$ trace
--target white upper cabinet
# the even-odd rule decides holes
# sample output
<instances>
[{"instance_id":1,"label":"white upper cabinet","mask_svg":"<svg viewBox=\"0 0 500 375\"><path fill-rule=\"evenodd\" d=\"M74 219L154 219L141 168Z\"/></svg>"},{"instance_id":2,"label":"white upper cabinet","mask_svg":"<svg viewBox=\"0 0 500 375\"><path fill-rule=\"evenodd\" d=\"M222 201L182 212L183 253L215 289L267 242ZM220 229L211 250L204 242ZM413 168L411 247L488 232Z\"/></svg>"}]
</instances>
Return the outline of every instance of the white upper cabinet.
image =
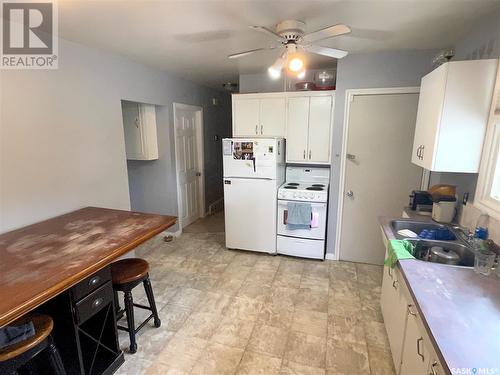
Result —
<instances>
[{"instance_id":1,"label":"white upper cabinet","mask_svg":"<svg viewBox=\"0 0 500 375\"><path fill-rule=\"evenodd\" d=\"M233 94L233 137L241 137L250 136L254 137L259 135L260 127L260 99L256 98L238 98Z\"/></svg>"},{"instance_id":2,"label":"white upper cabinet","mask_svg":"<svg viewBox=\"0 0 500 375\"><path fill-rule=\"evenodd\" d=\"M287 162L305 162L308 155L308 145L309 101L309 97L290 97L288 100L286 146L286 156Z\"/></svg>"},{"instance_id":3,"label":"white upper cabinet","mask_svg":"<svg viewBox=\"0 0 500 375\"><path fill-rule=\"evenodd\" d=\"M308 156L310 161L322 163L330 163L331 143L331 132L333 101L333 96L321 96L319 97L311 97L310 100L309 123L309 139L308 137L309 151Z\"/></svg>"},{"instance_id":4,"label":"white upper cabinet","mask_svg":"<svg viewBox=\"0 0 500 375\"><path fill-rule=\"evenodd\" d=\"M290 93L288 98L287 115L286 147L287 161L289 163L329 164L331 159L331 141L333 110L334 97L332 93Z\"/></svg>"},{"instance_id":5,"label":"white upper cabinet","mask_svg":"<svg viewBox=\"0 0 500 375\"><path fill-rule=\"evenodd\" d=\"M286 115L286 98L284 94L269 93L271 94L235 94L232 96L233 108L233 137L285 137Z\"/></svg>"},{"instance_id":6,"label":"white upper cabinet","mask_svg":"<svg viewBox=\"0 0 500 375\"><path fill-rule=\"evenodd\" d=\"M158 159L158 146L157 135L156 112L154 105L145 104L126 101L122 101L122 111L125 141L126 156L128 160L154 160Z\"/></svg>"},{"instance_id":7,"label":"white upper cabinet","mask_svg":"<svg viewBox=\"0 0 500 375\"><path fill-rule=\"evenodd\" d=\"M484 137L492 98L498 59L484 60L460 61L445 63L422 78L421 85L412 158L413 163L432 171L447 172L478 173Z\"/></svg>"},{"instance_id":8,"label":"white upper cabinet","mask_svg":"<svg viewBox=\"0 0 500 375\"><path fill-rule=\"evenodd\" d=\"M264 97L260 99L260 135L267 137L282 137L285 135L286 119L286 97Z\"/></svg>"}]
</instances>

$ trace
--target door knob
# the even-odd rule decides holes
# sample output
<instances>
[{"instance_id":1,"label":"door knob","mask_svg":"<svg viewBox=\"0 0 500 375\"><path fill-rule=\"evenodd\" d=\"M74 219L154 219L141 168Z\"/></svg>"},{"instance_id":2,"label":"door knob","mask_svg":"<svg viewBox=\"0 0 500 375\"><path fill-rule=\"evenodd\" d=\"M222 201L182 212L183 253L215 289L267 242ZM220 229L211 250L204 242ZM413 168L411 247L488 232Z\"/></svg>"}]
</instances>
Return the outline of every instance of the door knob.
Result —
<instances>
[{"instance_id":1,"label":"door knob","mask_svg":"<svg viewBox=\"0 0 500 375\"><path fill-rule=\"evenodd\" d=\"M353 154L348 154L350 153L346 154L347 159L350 160L355 160L356 158L357 157Z\"/></svg>"},{"instance_id":2,"label":"door knob","mask_svg":"<svg viewBox=\"0 0 500 375\"><path fill-rule=\"evenodd\" d=\"M352 190L350 190L346 192L346 195L349 197L353 197L354 194Z\"/></svg>"}]
</instances>

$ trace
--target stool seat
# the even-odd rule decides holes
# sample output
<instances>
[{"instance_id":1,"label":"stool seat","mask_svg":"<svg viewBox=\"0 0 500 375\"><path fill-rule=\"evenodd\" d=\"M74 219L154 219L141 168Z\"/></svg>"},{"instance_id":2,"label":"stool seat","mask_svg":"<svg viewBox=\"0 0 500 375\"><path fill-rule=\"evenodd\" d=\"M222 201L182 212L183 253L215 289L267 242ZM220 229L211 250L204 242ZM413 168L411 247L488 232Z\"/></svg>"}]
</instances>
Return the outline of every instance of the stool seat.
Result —
<instances>
[{"instance_id":1,"label":"stool seat","mask_svg":"<svg viewBox=\"0 0 500 375\"><path fill-rule=\"evenodd\" d=\"M28 314L18 319L9 325L13 326L25 324L32 320L35 331L35 335L27 339L12 345L0 349L0 363L19 356L39 344L49 336L53 328L53 319L46 315L36 314Z\"/></svg>"},{"instance_id":2,"label":"stool seat","mask_svg":"<svg viewBox=\"0 0 500 375\"><path fill-rule=\"evenodd\" d=\"M111 263L112 283L115 285L119 285L128 283L144 279L147 275L149 271L149 265L147 261L143 259L137 258L130 258L121 260Z\"/></svg>"}]
</instances>

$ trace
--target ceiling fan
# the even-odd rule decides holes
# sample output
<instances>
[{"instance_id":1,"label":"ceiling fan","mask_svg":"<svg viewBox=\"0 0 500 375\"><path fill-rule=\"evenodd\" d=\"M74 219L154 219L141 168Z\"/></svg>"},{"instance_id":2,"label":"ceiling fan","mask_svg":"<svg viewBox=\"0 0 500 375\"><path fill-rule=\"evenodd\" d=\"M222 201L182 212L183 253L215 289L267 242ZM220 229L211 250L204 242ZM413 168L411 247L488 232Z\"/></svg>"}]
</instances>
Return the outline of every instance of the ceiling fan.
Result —
<instances>
[{"instance_id":1,"label":"ceiling fan","mask_svg":"<svg viewBox=\"0 0 500 375\"><path fill-rule=\"evenodd\" d=\"M229 55L228 58L232 59L246 56L256 52L280 48L284 48L283 52L268 70L271 77L277 78L281 75L281 71L286 65L290 72L297 74L298 79L305 77L305 70L304 61L301 57L301 52L308 52L339 59L346 56L349 52L339 49L325 47L314 44L315 42L345 34L350 33L351 29L347 26L343 24L339 24L331 26L306 34L304 30L306 25L304 22L295 20L286 20L276 25L275 31L263 26L249 26L254 30L265 33L273 38L280 44L274 45L264 48L259 48Z\"/></svg>"}]
</instances>

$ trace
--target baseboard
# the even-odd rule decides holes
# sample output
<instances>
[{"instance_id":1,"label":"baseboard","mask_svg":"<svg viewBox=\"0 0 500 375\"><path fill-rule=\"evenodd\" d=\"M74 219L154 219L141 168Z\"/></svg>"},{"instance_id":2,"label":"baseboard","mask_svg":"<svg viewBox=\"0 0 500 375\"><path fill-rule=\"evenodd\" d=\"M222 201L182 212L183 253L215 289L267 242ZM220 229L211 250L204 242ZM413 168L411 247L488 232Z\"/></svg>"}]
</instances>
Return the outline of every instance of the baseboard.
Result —
<instances>
[{"instance_id":1,"label":"baseboard","mask_svg":"<svg viewBox=\"0 0 500 375\"><path fill-rule=\"evenodd\" d=\"M325 258L327 260L336 260L335 254L333 253L326 253Z\"/></svg>"},{"instance_id":2,"label":"baseboard","mask_svg":"<svg viewBox=\"0 0 500 375\"><path fill-rule=\"evenodd\" d=\"M211 203L208 208L208 212L207 215L209 216L215 214L215 213L223 210L224 206L224 198L222 197Z\"/></svg>"}]
</instances>

